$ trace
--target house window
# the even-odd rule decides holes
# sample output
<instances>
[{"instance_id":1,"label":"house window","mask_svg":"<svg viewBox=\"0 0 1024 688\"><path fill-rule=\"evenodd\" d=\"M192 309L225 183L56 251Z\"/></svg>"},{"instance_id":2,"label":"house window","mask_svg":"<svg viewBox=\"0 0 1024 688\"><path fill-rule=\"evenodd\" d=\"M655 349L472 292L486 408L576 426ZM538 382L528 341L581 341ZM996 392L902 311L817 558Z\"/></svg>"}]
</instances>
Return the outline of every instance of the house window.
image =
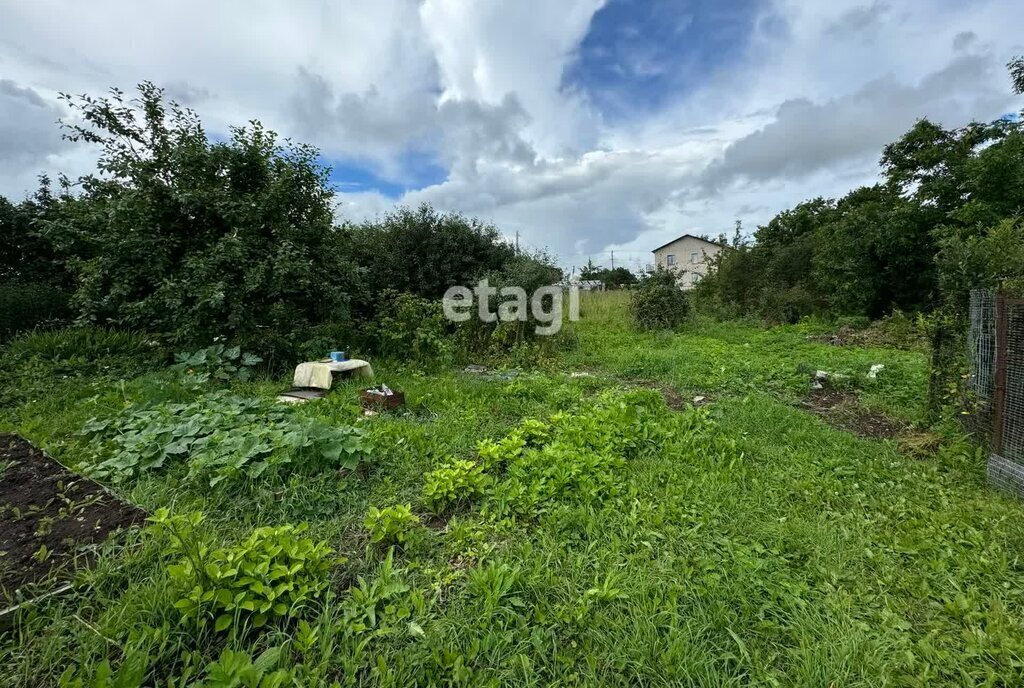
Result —
<instances>
[{"instance_id":1,"label":"house window","mask_svg":"<svg viewBox=\"0 0 1024 688\"><path fill-rule=\"evenodd\" d=\"M672 266L676 264L676 258L674 254L668 254L666 257L667 265Z\"/></svg>"},{"instance_id":2,"label":"house window","mask_svg":"<svg viewBox=\"0 0 1024 688\"><path fill-rule=\"evenodd\" d=\"M698 253L693 251L690 255L690 263L695 265L698 261Z\"/></svg>"},{"instance_id":3,"label":"house window","mask_svg":"<svg viewBox=\"0 0 1024 688\"><path fill-rule=\"evenodd\" d=\"M700 280L702 276L700 274L696 273L691 273L690 279L690 283L693 285L697 284Z\"/></svg>"}]
</instances>

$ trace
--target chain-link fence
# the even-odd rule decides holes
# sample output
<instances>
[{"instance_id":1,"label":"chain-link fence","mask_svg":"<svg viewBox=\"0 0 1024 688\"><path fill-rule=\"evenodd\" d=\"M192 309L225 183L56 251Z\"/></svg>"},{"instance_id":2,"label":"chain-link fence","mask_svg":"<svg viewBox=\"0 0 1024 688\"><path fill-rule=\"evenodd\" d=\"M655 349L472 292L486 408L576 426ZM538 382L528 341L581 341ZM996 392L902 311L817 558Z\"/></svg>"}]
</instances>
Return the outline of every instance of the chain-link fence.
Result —
<instances>
[{"instance_id":1,"label":"chain-link fence","mask_svg":"<svg viewBox=\"0 0 1024 688\"><path fill-rule=\"evenodd\" d=\"M970 372L967 387L971 397L973 425L989 442L988 477L994 485L1024 497L1024 299L1014 298L984 290L976 290L971 293L970 329L968 337Z\"/></svg>"}]
</instances>

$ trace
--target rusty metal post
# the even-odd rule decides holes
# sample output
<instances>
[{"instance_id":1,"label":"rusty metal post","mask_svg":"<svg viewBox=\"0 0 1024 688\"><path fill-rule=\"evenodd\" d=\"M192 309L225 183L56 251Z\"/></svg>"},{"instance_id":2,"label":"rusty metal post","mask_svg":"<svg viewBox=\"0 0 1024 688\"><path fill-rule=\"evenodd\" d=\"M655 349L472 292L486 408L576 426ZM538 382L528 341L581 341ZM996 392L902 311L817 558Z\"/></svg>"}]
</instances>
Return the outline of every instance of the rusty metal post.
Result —
<instances>
[{"instance_id":1,"label":"rusty metal post","mask_svg":"<svg viewBox=\"0 0 1024 688\"><path fill-rule=\"evenodd\" d=\"M1005 294L998 291L995 297L995 323L996 327L995 360L995 375L992 450L997 456L1002 456L1003 448L1003 440L1006 399L1008 337L1009 324L1007 299Z\"/></svg>"}]
</instances>

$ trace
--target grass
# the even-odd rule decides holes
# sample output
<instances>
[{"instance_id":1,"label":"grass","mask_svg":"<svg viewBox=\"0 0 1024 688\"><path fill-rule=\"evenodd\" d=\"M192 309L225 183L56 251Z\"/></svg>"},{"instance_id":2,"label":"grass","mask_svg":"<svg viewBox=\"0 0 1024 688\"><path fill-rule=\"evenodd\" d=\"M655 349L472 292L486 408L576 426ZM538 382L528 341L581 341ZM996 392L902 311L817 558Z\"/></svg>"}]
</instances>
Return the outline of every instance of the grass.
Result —
<instances>
[{"instance_id":1,"label":"grass","mask_svg":"<svg viewBox=\"0 0 1024 688\"><path fill-rule=\"evenodd\" d=\"M982 456L951 434L928 456L904 454L898 442L861 439L831 427L797 407L813 370L828 370L867 407L923 427L927 361L924 353L882 348L831 347L807 339L820 331L811 325L767 329L754 324L698 322L682 333L637 333L629 327L621 294L586 295L575 331L580 345L547 366L509 378L432 372L375 361L378 378L407 393L409 414L359 418L351 384L297 411L328 422L359 424L376 447L368 474L268 480L230 489L205 490L173 470L140 477L115 489L147 510L204 511L203 535L221 547L239 543L257 526L307 522L310 536L328 542L345 560L332 574L331 590L298 621L279 622L257 632L237 626L221 634L180 625L163 543L152 536L132 532L105 546L93 570L79 572L75 592L32 606L0 640L0 681L5 685L54 685L69 664L86 678L108 658L116 671L142 652L150 679L177 676L219 685L208 668L227 647L254 658L270 648L285 648L274 663L300 685L557 685L846 686L1019 685L1024 679L1024 520L1021 505L986 488ZM504 438L523 418L546 419L559 410L587 410L606 395L629 401L626 389L642 379L713 399L707 408L671 412L655 397L651 416L621 436L637 446L629 461L601 466L615 487L593 498L572 491L512 517L482 497L438 519L423 504L424 475L453 458L475 459L479 440ZM194 394L163 371L147 371L114 347L83 370L71 373L61 357L21 354L6 369L19 392L6 398L2 429L18 430L68 464L88 459L90 450L78 433L86 420L144 400L187 400ZM371 541L364 523L369 509L410 504L423 523L403 545L392 550ZM285 383L279 379L234 384L241 396L270 396ZM865 375L875 362L887 366L875 381ZM512 474L493 471L499 485Z\"/></svg>"}]
</instances>

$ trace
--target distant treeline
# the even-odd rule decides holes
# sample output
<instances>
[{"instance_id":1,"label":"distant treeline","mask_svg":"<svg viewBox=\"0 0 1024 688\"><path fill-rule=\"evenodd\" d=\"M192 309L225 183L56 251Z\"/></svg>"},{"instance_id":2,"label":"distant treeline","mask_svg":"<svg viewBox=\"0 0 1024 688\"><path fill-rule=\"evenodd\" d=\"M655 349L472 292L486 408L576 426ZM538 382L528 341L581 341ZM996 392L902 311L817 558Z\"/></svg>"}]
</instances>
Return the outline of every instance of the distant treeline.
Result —
<instances>
[{"instance_id":1,"label":"distant treeline","mask_svg":"<svg viewBox=\"0 0 1024 688\"><path fill-rule=\"evenodd\" d=\"M927 120L919 120L901 139L885 147L881 158L884 180L875 186L858 188L839 200L816 198L781 213L754 233L754 242L734 241L736 250L719 253L711 274L699 283L694 295L699 306L728 315L758 315L777 322L790 322L811 314L881 316L895 309L926 312L938 308L962 316L970 288L986 286L1020 290L1024 283L1024 123L1016 116L950 130ZM1024 62L1017 60L1010 65L1017 93L1024 92Z\"/></svg>"}]
</instances>

